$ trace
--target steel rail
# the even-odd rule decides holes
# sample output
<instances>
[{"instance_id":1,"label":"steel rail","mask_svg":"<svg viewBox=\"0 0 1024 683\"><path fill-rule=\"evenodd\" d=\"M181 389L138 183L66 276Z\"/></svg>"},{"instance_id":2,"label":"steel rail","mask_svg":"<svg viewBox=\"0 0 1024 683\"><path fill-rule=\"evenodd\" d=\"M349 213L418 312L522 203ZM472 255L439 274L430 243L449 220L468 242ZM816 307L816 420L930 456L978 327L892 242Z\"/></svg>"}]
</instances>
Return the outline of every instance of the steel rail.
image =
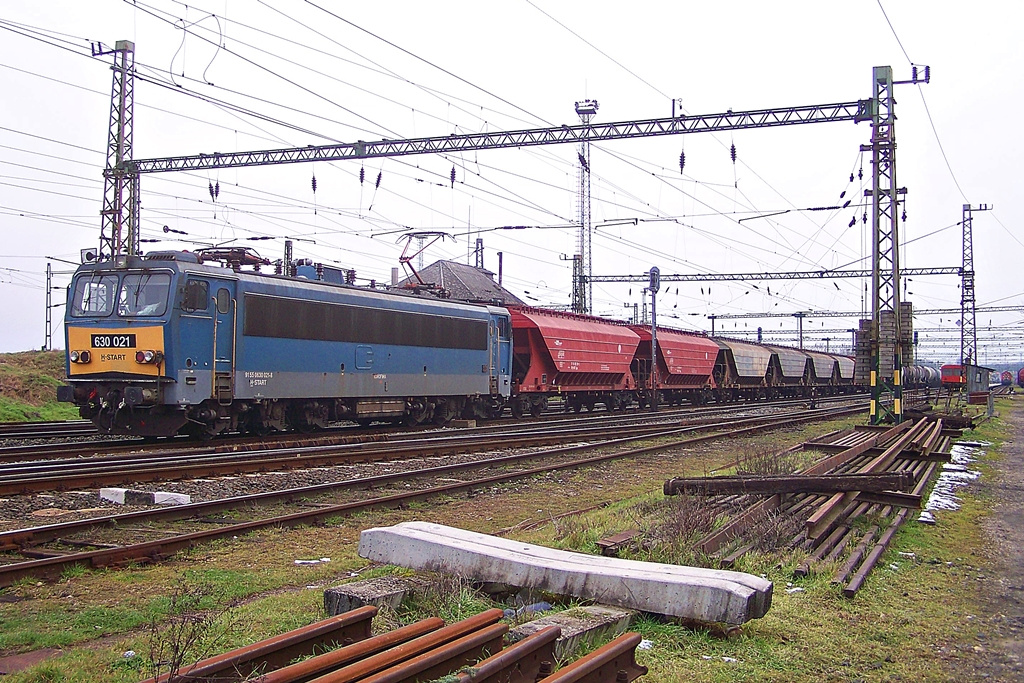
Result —
<instances>
[{"instance_id":1,"label":"steel rail","mask_svg":"<svg viewBox=\"0 0 1024 683\"><path fill-rule=\"evenodd\" d=\"M160 508L19 529L0 533L0 552L54 540L66 535L101 526L115 526L126 523L151 523L157 521L173 521L212 514L237 508L291 501L318 494L352 488L369 488L407 481L411 478L444 475L464 470L507 465L530 460L628 443L633 441L651 439L651 434L617 439L595 444L583 444L546 451L517 454L393 473L239 496L164 508ZM684 440L677 443L696 443L738 433L734 430ZM666 431L653 436L673 437L697 430L691 426ZM762 428L763 422L751 423L747 420L748 430ZM863 408L849 409L848 414L863 412ZM796 420L788 416L779 416L788 423Z\"/></svg>"},{"instance_id":2,"label":"steel rail","mask_svg":"<svg viewBox=\"0 0 1024 683\"><path fill-rule=\"evenodd\" d=\"M217 681L221 682L249 680L255 673L282 667L298 658L311 656L317 651L335 644L364 641L371 637L371 621L378 611L376 606L367 605L264 640L210 657L173 672L147 679L140 683L178 683L206 681Z\"/></svg>"},{"instance_id":3,"label":"steel rail","mask_svg":"<svg viewBox=\"0 0 1024 683\"><path fill-rule=\"evenodd\" d=\"M782 427L801 422L832 418L864 411L862 407L837 413L818 411L798 417L785 416L730 430L686 438L667 439L664 443L599 455L408 492L319 508L126 546L82 552L0 566L0 588L27 577L54 577L67 567L81 564L94 567L119 566L133 562L158 561L179 550L216 539L237 536L270 527L295 527L374 508L393 507L441 495L447 495L551 472L594 465L617 459L640 456L721 438L736 437L762 431L768 426ZM385 479L390 481L413 474L407 472L304 488L244 496L162 510L154 510L11 531L0 534L0 550L14 550L46 538L53 539L71 531L106 524L119 524L127 521L181 519L201 511L207 513L271 499L289 499L332 487L371 486ZM583 444L546 452L525 454L442 467L448 471L499 464L589 449L603 448L632 441L654 439L656 434L637 437L616 439L598 444ZM665 437L677 436L689 430L685 428L666 432Z\"/></svg>"},{"instance_id":4,"label":"steel rail","mask_svg":"<svg viewBox=\"0 0 1024 683\"><path fill-rule=\"evenodd\" d=\"M204 442L181 436L147 442L136 437L125 437L100 441L81 441L0 447L0 463L24 462L46 458L61 459L80 458L96 454L134 453L140 450L177 448L181 453L198 451L219 452L237 452L241 449L260 450L289 446L331 445L345 443L396 441L419 438L441 428L431 425L410 429L405 427L381 427L370 433L358 426L341 424L311 434L283 433L266 435L257 438L241 435L231 435ZM460 435L502 433L532 425L555 425L578 426L593 422L606 424L655 416L663 419L675 416L703 416L734 412L759 407L773 408L805 403L806 399L785 399L781 400L739 404L717 404L701 407L663 408L656 414L646 413L634 408L619 412L600 410L594 413L578 414L559 412L547 412L539 418L527 417L521 420L504 418L474 427L459 428ZM819 405L845 402L858 399L857 395L838 395L816 399Z\"/></svg>"},{"instance_id":5,"label":"steel rail","mask_svg":"<svg viewBox=\"0 0 1024 683\"><path fill-rule=\"evenodd\" d=\"M629 424L618 427L598 426L569 429L545 426L523 429L514 438L456 434L394 443L364 443L220 453L203 457L188 449L184 453L173 451L130 458L92 459L84 462L73 460L15 463L0 468L0 495L53 490L65 490L90 486L104 486L179 478L183 475L195 477L256 472L379 460L393 460L442 453L447 454L494 448L541 446L595 438L607 439L610 434L642 435L663 431L666 427L660 424L642 425ZM685 429L713 428L721 422ZM728 424L743 424L742 420Z\"/></svg>"},{"instance_id":6,"label":"steel rail","mask_svg":"<svg viewBox=\"0 0 1024 683\"><path fill-rule=\"evenodd\" d=\"M491 609L474 616L403 643L392 648L326 673L314 679L318 683L344 683L366 679L373 675L436 649L475 635L486 634L487 639L485 643L475 643L481 647L490 644L496 650L500 650L503 636L508 630L507 624L497 623L503 618L503 611L499 609Z\"/></svg>"},{"instance_id":7,"label":"steel rail","mask_svg":"<svg viewBox=\"0 0 1024 683\"><path fill-rule=\"evenodd\" d=\"M444 621L437 617L431 617L406 626L307 659L295 662L272 671L268 671L258 678L259 683L290 683L307 680L398 646L444 627Z\"/></svg>"},{"instance_id":8,"label":"steel rail","mask_svg":"<svg viewBox=\"0 0 1024 683\"><path fill-rule=\"evenodd\" d=\"M639 633L628 632L619 636L607 644L546 677L539 679L539 683L628 683L648 673L647 667L637 664L635 660L635 651L642 639Z\"/></svg>"},{"instance_id":9,"label":"steel rail","mask_svg":"<svg viewBox=\"0 0 1024 683\"><path fill-rule=\"evenodd\" d=\"M528 636L473 666L471 672L459 672L456 683L536 683L543 666L550 666L555 660L555 645L561 634L561 628L557 626L548 626Z\"/></svg>"}]
</instances>

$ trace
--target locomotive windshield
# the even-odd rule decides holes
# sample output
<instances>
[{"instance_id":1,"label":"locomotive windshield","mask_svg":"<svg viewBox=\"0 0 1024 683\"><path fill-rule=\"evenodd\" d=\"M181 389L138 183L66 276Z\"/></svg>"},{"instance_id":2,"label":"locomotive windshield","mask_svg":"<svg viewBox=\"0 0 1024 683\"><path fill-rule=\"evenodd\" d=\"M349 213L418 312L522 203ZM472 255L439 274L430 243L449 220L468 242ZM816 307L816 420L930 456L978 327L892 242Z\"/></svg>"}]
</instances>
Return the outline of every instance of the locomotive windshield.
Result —
<instances>
[{"instance_id":1,"label":"locomotive windshield","mask_svg":"<svg viewBox=\"0 0 1024 683\"><path fill-rule=\"evenodd\" d=\"M117 275L86 275L77 279L71 296L70 307L71 315L75 317L104 317L110 315L113 309L118 283Z\"/></svg>"},{"instance_id":2,"label":"locomotive windshield","mask_svg":"<svg viewBox=\"0 0 1024 683\"><path fill-rule=\"evenodd\" d=\"M131 273L124 275L120 282L116 273L83 275L75 281L71 296L70 309L72 317L105 317L111 315L116 304L118 316L125 317L158 316L165 312L170 290L170 273Z\"/></svg>"},{"instance_id":3,"label":"locomotive windshield","mask_svg":"<svg viewBox=\"0 0 1024 683\"><path fill-rule=\"evenodd\" d=\"M166 308L170 286L170 275L165 273L132 273L124 276L118 303L118 314L123 317L150 316L162 315Z\"/></svg>"}]
</instances>

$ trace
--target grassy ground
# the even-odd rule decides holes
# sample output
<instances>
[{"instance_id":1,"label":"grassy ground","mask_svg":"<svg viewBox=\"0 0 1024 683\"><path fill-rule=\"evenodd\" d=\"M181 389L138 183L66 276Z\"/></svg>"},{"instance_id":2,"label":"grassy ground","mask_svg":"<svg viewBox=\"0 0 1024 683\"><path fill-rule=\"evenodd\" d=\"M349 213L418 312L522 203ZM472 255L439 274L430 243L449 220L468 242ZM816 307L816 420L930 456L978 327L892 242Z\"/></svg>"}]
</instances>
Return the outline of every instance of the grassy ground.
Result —
<instances>
[{"instance_id":1,"label":"grassy ground","mask_svg":"<svg viewBox=\"0 0 1024 683\"><path fill-rule=\"evenodd\" d=\"M360 530L419 518L488 533L516 526L515 539L590 551L597 537L635 525L644 510L667 504L658 492L665 478L708 472L774 445L778 450L861 419L774 433L573 472L564 472L456 498L334 520L319 528L265 531L199 548L160 566L117 571L75 571L53 585L27 582L0 592L0 655L58 646L65 653L30 670L6 677L11 683L30 681L133 681L150 674L172 632L188 620L183 605L197 605L208 618L189 641L191 655L200 656L249 642L322 618L322 588L380 571L355 555ZM971 616L978 608L977 585L987 567L978 524L990 503L966 488L961 511L941 513L936 527L906 523L858 596L847 600L829 581L829 571L794 582L791 571L802 558L799 554L749 557L739 569L768 576L775 584L774 604L768 614L727 638L721 628L687 626L644 618L633 627L653 643L651 649L638 652L640 662L651 669L644 681L951 681L949 658L970 656L976 632ZM998 420L985 423L971 437L995 442L987 458L997 458L1004 427ZM332 562L297 566L294 559L327 558ZM588 514L559 516L600 504L608 505ZM1007 400L999 403L1000 410L1024 409ZM461 596L453 615L474 598ZM128 649L140 654L133 659L121 657Z\"/></svg>"},{"instance_id":2,"label":"grassy ground","mask_svg":"<svg viewBox=\"0 0 1024 683\"><path fill-rule=\"evenodd\" d=\"M64 379L64 351L30 351L26 352L0 354L0 422L78 419L77 408L56 402L56 388L62 384Z\"/></svg>"}]
</instances>

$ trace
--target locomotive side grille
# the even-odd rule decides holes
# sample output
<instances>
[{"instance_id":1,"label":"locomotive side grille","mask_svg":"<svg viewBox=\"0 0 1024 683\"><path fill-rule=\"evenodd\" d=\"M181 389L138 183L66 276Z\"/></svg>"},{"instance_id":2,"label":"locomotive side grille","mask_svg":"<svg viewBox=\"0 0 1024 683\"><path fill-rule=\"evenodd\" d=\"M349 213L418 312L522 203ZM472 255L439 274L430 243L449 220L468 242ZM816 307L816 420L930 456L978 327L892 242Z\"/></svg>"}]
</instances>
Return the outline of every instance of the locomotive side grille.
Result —
<instances>
[{"instance_id":1,"label":"locomotive side grille","mask_svg":"<svg viewBox=\"0 0 1024 683\"><path fill-rule=\"evenodd\" d=\"M372 344L384 344L451 349L484 350L488 349L488 323L484 320L473 320L392 310L246 294L243 334L251 336Z\"/></svg>"}]
</instances>

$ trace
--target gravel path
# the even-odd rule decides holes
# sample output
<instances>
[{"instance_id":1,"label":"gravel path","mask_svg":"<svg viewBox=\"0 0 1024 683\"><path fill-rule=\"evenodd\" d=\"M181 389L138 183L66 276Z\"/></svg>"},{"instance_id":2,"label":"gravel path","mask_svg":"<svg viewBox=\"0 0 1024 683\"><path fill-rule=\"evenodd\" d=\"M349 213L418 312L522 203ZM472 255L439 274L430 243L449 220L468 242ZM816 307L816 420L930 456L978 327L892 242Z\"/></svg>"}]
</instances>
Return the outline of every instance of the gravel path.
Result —
<instances>
[{"instance_id":1,"label":"gravel path","mask_svg":"<svg viewBox=\"0 0 1024 683\"><path fill-rule=\"evenodd\" d=\"M992 566L986 581L982 582L980 591L983 631L973 649L977 656L961 663L961 674L955 680L1000 681L1024 681L1024 397L1017 396L1014 407L1000 416L1013 430L999 450L1001 458L991 461L995 471L995 477L983 477L977 481L982 494L992 498L992 514L985 519L983 525Z\"/></svg>"}]
</instances>

